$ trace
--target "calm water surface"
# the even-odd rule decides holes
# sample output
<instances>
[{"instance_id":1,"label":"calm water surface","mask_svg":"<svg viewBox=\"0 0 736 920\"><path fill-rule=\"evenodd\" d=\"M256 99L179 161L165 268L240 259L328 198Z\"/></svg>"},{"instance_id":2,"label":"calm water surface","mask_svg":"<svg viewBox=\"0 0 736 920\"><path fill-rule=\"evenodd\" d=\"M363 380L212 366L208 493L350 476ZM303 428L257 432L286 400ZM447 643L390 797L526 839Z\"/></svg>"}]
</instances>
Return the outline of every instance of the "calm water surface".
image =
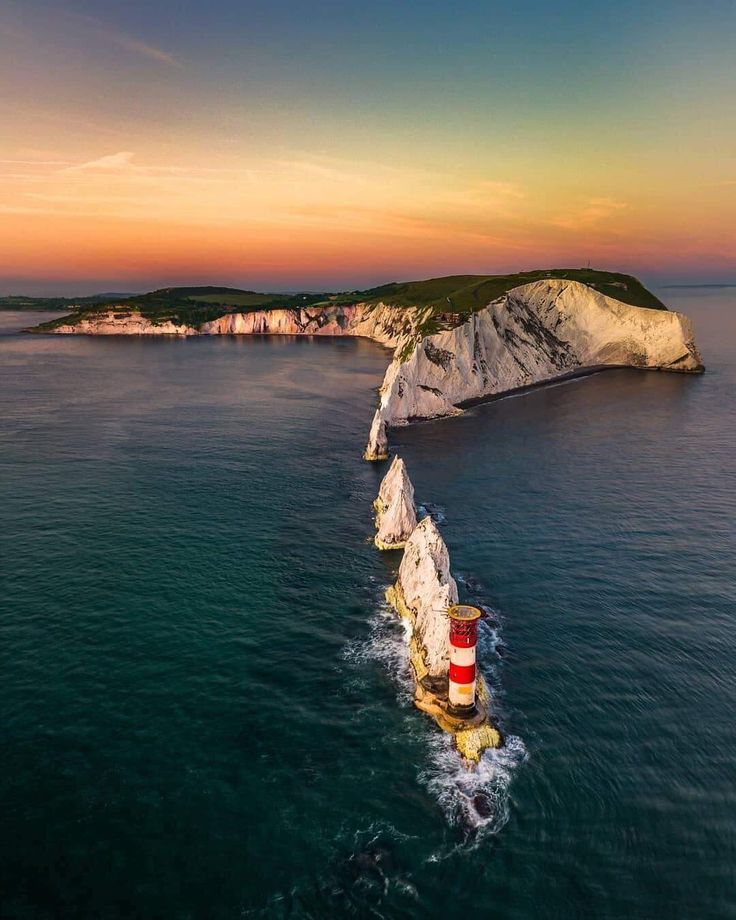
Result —
<instances>
[{"instance_id":1,"label":"calm water surface","mask_svg":"<svg viewBox=\"0 0 736 920\"><path fill-rule=\"evenodd\" d=\"M399 558L371 547L370 504L384 469L359 458L387 355L370 342L225 337L181 340L32 337L12 333L30 318L0 314L0 794L0 915L4 918L466 917L535 918L736 918L736 625L734 621L736 556L736 291L663 293L693 318L708 371L702 378L616 371L479 407L461 417L396 431L393 444L407 460L419 499L441 523L464 596L498 610L496 628L483 627L482 658L510 744L469 776L431 722L412 710L401 627L380 600Z\"/></svg>"}]
</instances>

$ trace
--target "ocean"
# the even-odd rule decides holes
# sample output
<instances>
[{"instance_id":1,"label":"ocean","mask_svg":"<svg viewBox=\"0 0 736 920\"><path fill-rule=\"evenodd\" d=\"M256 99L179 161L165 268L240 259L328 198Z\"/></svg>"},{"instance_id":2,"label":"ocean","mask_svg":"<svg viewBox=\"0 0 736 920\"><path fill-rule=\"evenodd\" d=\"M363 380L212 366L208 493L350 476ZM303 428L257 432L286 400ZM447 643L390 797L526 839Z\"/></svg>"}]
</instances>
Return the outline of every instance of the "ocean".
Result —
<instances>
[{"instance_id":1,"label":"ocean","mask_svg":"<svg viewBox=\"0 0 736 920\"><path fill-rule=\"evenodd\" d=\"M386 467L360 458L388 353L370 341L279 338L152 339L27 336L18 331L39 315L0 313L0 915L4 918L461 918L736 918L736 416L736 288L659 291L668 304L692 317L707 370L703 377L613 370L476 407L458 418L418 424L392 432L392 448L405 458L421 507L440 523L463 598L491 606L496 616L481 627L480 658L508 744L469 774L433 722L412 708L404 629L382 600L401 556L373 549L371 504Z\"/></svg>"}]
</instances>

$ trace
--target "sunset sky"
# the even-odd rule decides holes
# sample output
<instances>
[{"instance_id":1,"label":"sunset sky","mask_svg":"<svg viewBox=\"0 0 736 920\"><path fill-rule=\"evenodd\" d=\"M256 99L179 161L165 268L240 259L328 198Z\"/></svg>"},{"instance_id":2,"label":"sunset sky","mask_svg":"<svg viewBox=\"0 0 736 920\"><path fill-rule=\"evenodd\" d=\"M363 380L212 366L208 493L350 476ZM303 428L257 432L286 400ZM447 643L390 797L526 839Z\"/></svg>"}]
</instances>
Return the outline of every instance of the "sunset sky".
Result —
<instances>
[{"instance_id":1,"label":"sunset sky","mask_svg":"<svg viewBox=\"0 0 736 920\"><path fill-rule=\"evenodd\" d=\"M649 281L736 281L736 3L732 0L514 0L389 0L208 0L59 0L0 2L0 294L134 291L181 283L226 284L255 289L341 289L433 275L584 265L634 272Z\"/></svg>"}]
</instances>

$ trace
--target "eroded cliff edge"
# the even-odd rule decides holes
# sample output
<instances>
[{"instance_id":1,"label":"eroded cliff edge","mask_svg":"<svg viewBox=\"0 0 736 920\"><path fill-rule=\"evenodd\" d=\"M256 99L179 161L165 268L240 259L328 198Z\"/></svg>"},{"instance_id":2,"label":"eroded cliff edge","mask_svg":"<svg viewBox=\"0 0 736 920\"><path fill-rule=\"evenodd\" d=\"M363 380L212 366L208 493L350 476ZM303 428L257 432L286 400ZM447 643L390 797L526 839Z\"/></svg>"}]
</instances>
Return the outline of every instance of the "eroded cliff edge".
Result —
<instances>
[{"instance_id":1,"label":"eroded cliff edge","mask_svg":"<svg viewBox=\"0 0 736 920\"><path fill-rule=\"evenodd\" d=\"M704 370L689 319L680 313L632 306L610 298L576 281L546 280L514 289L477 312L459 326L421 338L408 355L399 348L384 377L381 394L365 454L369 460L386 457L386 429L418 419L434 418L457 414L464 403L606 367L624 367L700 374Z\"/></svg>"}]
</instances>

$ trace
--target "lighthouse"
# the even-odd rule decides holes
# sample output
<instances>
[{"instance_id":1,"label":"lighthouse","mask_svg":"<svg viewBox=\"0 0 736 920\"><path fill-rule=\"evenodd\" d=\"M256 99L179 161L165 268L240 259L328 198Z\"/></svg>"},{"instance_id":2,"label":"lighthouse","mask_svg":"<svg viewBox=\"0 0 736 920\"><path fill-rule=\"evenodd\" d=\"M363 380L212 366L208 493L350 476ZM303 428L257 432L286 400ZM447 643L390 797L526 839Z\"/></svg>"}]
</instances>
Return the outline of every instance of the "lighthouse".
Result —
<instances>
[{"instance_id":1,"label":"lighthouse","mask_svg":"<svg viewBox=\"0 0 736 920\"><path fill-rule=\"evenodd\" d=\"M458 716L471 715L475 714L476 692L476 662L477 624L482 615L478 608L467 605L454 605L449 608L450 630L449 699L450 712Z\"/></svg>"}]
</instances>

